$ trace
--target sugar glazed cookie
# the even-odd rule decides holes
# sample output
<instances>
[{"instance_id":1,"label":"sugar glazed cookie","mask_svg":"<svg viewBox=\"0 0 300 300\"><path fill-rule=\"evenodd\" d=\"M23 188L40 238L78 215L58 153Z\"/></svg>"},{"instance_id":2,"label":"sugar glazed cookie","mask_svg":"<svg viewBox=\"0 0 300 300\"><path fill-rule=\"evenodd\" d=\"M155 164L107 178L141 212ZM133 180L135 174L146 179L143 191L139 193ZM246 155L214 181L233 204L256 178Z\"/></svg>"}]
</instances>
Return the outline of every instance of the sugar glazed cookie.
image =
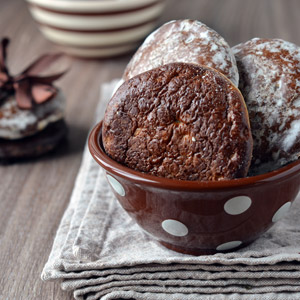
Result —
<instances>
[{"instance_id":1,"label":"sugar glazed cookie","mask_svg":"<svg viewBox=\"0 0 300 300\"><path fill-rule=\"evenodd\" d=\"M31 158L39 156L48 152L52 150L66 137L67 131L67 126L64 120L60 119L58 121L48 124L48 126L32 135L24 138L11 140L7 139L0 139L0 159L1 163L8 163L13 162L20 159Z\"/></svg>"},{"instance_id":2,"label":"sugar glazed cookie","mask_svg":"<svg viewBox=\"0 0 300 300\"><path fill-rule=\"evenodd\" d=\"M277 39L261 39L255 38L243 44L238 45L233 48L236 58L240 74L240 89L245 99L248 108L254 142L253 155L253 159L251 169L254 174L258 174L268 172L299 158L300 152L300 56L299 47L291 43Z\"/></svg>"},{"instance_id":3,"label":"sugar glazed cookie","mask_svg":"<svg viewBox=\"0 0 300 300\"><path fill-rule=\"evenodd\" d=\"M5 99L0 107L0 138L10 140L14 140L27 137L35 134L41 131L51 124L64 118L65 104L65 98L60 90L55 97L49 101L34 106L30 109L22 109L18 106L15 95L13 94L9 96Z\"/></svg>"},{"instance_id":4,"label":"sugar glazed cookie","mask_svg":"<svg viewBox=\"0 0 300 300\"><path fill-rule=\"evenodd\" d=\"M157 176L186 180L199 180L208 181L230 179L246 176L250 164L252 149L252 140L247 110L242 96L238 89L222 74L212 69L203 66L181 63L171 63L138 75L127 81L117 90L108 105L104 119L102 133L103 144L107 154L115 160L133 169Z\"/></svg>"},{"instance_id":5,"label":"sugar glazed cookie","mask_svg":"<svg viewBox=\"0 0 300 300\"><path fill-rule=\"evenodd\" d=\"M43 75L41 74L63 55L59 54L46 54L37 59L33 62L22 72L16 75L11 75L6 64L7 49L9 42L9 38L3 38L0 42L0 159L1 163L10 162L22 158L34 157L45 153L51 150L65 137L67 130L64 120L65 100L60 90L52 84L66 72L65 71L50 75Z\"/></svg>"},{"instance_id":6,"label":"sugar glazed cookie","mask_svg":"<svg viewBox=\"0 0 300 300\"><path fill-rule=\"evenodd\" d=\"M148 37L137 51L129 63L123 75L123 79L127 80L138 74L168 63L179 62L191 63L208 66L214 68L227 76L237 87L238 83L238 72L234 56L227 42L219 34L202 23L194 20L176 20L165 24L148 36Z\"/></svg>"},{"instance_id":7,"label":"sugar glazed cookie","mask_svg":"<svg viewBox=\"0 0 300 300\"><path fill-rule=\"evenodd\" d=\"M66 135L67 129L64 119L65 99L60 90L57 95L51 100L36 106L28 110L20 109L17 104L15 96L10 94L0 107L0 158L1 162L9 162L17 159L38 156L53 150Z\"/></svg>"}]
</instances>

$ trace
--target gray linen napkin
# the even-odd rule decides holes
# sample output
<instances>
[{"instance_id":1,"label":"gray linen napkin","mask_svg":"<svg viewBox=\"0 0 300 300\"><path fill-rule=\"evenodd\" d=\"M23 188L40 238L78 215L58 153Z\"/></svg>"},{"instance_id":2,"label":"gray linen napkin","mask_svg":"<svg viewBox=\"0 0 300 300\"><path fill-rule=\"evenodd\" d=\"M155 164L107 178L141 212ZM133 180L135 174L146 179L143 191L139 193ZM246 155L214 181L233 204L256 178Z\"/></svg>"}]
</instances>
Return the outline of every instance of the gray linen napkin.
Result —
<instances>
[{"instance_id":1,"label":"gray linen napkin","mask_svg":"<svg viewBox=\"0 0 300 300\"><path fill-rule=\"evenodd\" d=\"M58 229L51 253L42 273L42 280L62 279L61 287L65 290L72 290L76 299L158 299L184 300L205 299L227 299L231 300L244 299L279 300L300 299L300 232L298 219L300 215L300 200L296 200L288 217L280 221L259 239L247 247L232 253L195 257L174 252L163 247L144 234L119 205L111 192L103 171L93 160L85 146L82 163L69 204ZM96 120L100 120L117 81L102 85L100 103L98 107Z\"/></svg>"}]
</instances>

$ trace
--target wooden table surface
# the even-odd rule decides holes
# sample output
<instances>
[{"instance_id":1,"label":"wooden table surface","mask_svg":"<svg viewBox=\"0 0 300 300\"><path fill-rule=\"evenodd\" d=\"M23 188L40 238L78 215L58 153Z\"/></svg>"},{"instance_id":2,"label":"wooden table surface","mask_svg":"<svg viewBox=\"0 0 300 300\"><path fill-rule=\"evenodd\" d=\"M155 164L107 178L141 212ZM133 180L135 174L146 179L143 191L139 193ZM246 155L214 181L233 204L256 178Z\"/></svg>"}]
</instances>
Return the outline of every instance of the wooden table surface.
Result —
<instances>
[{"instance_id":1,"label":"wooden table surface","mask_svg":"<svg viewBox=\"0 0 300 300\"><path fill-rule=\"evenodd\" d=\"M68 142L55 152L37 160L0 167L1 186L0 191L0 299L6 300L35 299L72 299L72 294L61 291L59 283L41 282L40 275L43 267L47 260L58 225L67 206L81 160L82 152L99 95L99 87L101 83L120 76L131 55L118 58L103 60L94 60L72 59L72 69L59 83L67 97L67 106L66 119L70 128ZM159 22L163 23L172 19L191 18L200 20L221 33L231 46L254 37L282 38L300 45L300 20L299 16L300 0L169 0L165 11ZM9 50L9 65L12 71L16 72L42 53L58 50L55 46L44 38L31 18L23 0L0 0L0 34L9 36L12 40Z\"/></svg>"}]
</instances>

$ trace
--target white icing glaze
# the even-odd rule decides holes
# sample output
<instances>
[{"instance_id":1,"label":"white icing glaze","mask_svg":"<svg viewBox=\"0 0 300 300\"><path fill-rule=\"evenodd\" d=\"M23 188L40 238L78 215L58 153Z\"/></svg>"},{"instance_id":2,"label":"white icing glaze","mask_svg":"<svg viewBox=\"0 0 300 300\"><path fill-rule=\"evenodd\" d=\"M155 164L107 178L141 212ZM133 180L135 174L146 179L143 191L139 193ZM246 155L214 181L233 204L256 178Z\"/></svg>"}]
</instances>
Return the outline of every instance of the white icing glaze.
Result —
<instances>
[{"instance_id":1,"label":"white icing glaze","mask_svg":"<svg viewBox=\"0 0 300 300\"><path fill-rule=\"evenodd\" d=\"M239 77L234 56L228 44L219 34L202 23L198 21L190 20L182 20L178 21L171 21L165 24L149 35L142 45L137 51L128 65L124 74L124 78L128 79L136 75L164 64L175 62L182 62L200 64L208 66L218 70L226 76L237 86Z\"/></svg>"},{"instance_id":2,"label":"white icing glaze","mask_svg":"<svg viewBox=\"0 0 300 300\"><path fill-rule=\"evenodd\" d=\"M42 104L38 105L34 108L30 110L23 110L18 107L16 100L14 96L12 96L3 103L0 108L0 137L7 139L19 139L27 136L32 135L39 131L43 130L48 124L58 121L64 117L65 103L64 96L60 90L55 98Z\"/></svg>"},{"instance_id":3,"label":"white icing glaze","mask_svg":"<svg viewBox=\"0 0 300 300\"><path fill-rule=\"evenodd\" d=\"M248 108L254 140L254 157L253 162L260 174L277 168L293 160L297 159L300 152L300 143L298 142L300 137L300 48L292 43L277 39L263 39L255 38L243 44L238 45L233 48L240 71L240 88L243 94ZM266 161L267 154L270 161Z\"/></svg>"},{"instance_id":4,"label":"white icing glaze","mask_svg":"<svg viewBox=\"0 0 300 300\"><path fill-rule=\"evenodd\" d=\"M294 101L294 105L297 109L298 108L300 107L300 97L299 97L295 99Z\"/></svg>"},{"instance_id":5,"label":"white icing glaze","mask_svg":"<svg viewBox=\"0 0 300 300\"><path fill-rule=\"evenodd\" d=\"M291 122L291 126L287 131L284 137L283 142L283 147L285 151L286 151L290 150L299 134L300 130L300 121L299 119Z\"/></svg>"}]
</instances>

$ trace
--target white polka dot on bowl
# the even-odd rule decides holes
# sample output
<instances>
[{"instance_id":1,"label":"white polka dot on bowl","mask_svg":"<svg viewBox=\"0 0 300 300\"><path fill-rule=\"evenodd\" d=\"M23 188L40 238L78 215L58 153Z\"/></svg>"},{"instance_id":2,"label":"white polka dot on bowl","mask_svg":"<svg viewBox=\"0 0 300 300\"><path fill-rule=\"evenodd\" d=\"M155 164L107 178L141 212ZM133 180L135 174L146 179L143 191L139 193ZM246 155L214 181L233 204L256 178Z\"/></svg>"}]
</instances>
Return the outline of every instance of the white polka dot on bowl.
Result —
<instances>
[{"instance_id":1,"label":"white polka dot on bowl","mask_svg":"<svg viewBox=\"0 0 300 300\"><path fill-rule=\"evenodd\" d=\"M272 219L272 222L276 222L283 218L288 212L291 206L291 202L287 202L279 208L274 215Z\"/></svg>"},{"instance_id":2,"label":"white polka dot on bowl","mask_svg":"<svg viewBox=\"0 0 300 300\"><path fill-rule=\"evenodd\" d=\"M116 193L117 193L121 196L125 196L125 191L123 187L119 181L118 181L113 177L109 175L107 175L107 178L110 184Z\"/></svg>"},{"instance_id":3,"label":"white polka dot on bowl","mask_svg":"<svg viewBox=\"0 0 300 300\"><path fill-rule=\"evenodd\" d=\"M232 198L227 201L224 206L224 209L227 214L234 215L238 215L243 213L249 209L252 203L251 198L250 198L247 196L239 196Z\"/></svg>"},{"instance_id":4,"label":"white polka dot on bowl","mask_svg":"<svg viewBox=\"0 0 300 300\"><path fill-rule=\"evenodd\" d=\"M232 249L237 247L241 245L243 243L240 241L229 241L231 242L224 243L220 245L215 249L218 251L224 251Z\"/></svg>"},{"instance_id":5,"label":"white polka dot on bowl","mask_svg":"<svg viewBox=\"0 0 300 300\"><path fill-rule=\"evenodd\" d=\"M164 220L161 225L164 230L168 233L174 236L181 237L185 236L188 234L188 230L187 226L177 220L167 219L168 220Z\"/></svg>"}]
</instances>

